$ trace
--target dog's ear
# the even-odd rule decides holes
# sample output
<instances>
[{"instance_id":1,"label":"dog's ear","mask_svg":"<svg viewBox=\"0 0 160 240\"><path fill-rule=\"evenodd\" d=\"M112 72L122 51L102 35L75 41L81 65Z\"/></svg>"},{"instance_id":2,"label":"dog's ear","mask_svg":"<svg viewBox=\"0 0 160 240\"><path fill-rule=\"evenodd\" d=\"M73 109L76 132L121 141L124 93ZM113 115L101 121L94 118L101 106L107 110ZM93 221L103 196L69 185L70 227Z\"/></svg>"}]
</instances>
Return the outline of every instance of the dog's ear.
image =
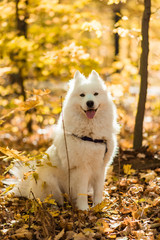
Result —
<instances>
[{"instance_id":1,"label":"dog's ear","mask_svg":"<svg viewBox=\"0 0 160 240\"><path fill-rule=\"evenodd\" d=\"M77 70L74 75L74 81L75 85L76 85L81 82L81 81L84 77L83 74L81 74L79 70Z\"/></svg>"},{"instance_id":2,"label":"dog's ear","mask_svg":"<svg viewBox=\"0 0 160 240\"><path fill-rule=\"evenodd\" d=\"M81 78L81 74L79 70L77 70L74 75L74 79L76 79L76 80L80 78Z\"/></svg>"},{"instance_id":3,"label":"dog's ear","mask_svg":"<svg viewBox=\"0 0 160 240\"><path fill-rule=\"evenodd\" d=\"M91 80L92 81L101 81L101 79L98 73L94 70L92 70L91 75L90 73L89 77Z\"/></svg>"},{"instance_id":4,"label":"dog's ear","mask_svg":"<svg viewBox=\"0 0 160 240\"><path fill-rule=\"evenodd\" d=\"M95 78L93 79L98 79L99 78L99 74L94 70L93 69L90 75L91 76Z\"/></svg>"},{"instance_id":5,"label":"dog's ear","mask_svg":"<svg viewBox=\"0 0 160 240\"><path fill-rule=\"evenodd\" d=\"M91 82L95 82L100 83L104 90L106 90L106 86L104 82L101 78L99 74L94 70L93 69L90 75L89 76L89 80L90 78Z\"/></svg>"}]
</instances>

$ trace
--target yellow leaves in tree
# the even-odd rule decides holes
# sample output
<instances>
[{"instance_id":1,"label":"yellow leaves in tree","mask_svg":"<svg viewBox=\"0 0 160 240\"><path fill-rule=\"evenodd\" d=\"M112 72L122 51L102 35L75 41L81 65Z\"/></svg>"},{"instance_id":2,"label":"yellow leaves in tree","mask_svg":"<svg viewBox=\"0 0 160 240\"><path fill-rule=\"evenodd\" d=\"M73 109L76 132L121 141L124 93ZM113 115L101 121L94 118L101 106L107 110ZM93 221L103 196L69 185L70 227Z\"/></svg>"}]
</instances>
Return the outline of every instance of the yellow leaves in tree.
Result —
<instances>
[{"instance_id":1,"label":"yellow leaves in tree","mask_svg":"<svg viewBox=\"0 0 160 240\"><path fill-rule=\"evenodd\" d=\"M123 86L120 84L112 84L112 86L109 86L110 91L111 91L114 98L119 98L123 96Z\"/></svg>"},{"instance_id":2,"label":"yellow leaves in tree","mask_svg":"<svg viewBox=\"0 0 160 240\"><path fill-rule=\"evenodd\" d=\"M81 28L83 29L81 30L92 32L90 31L95 31L97 37L100 38L102 35L102 27L101 23L95 20L94 20L90 22L85 22L83 23Z\"/></svg>"},{"instance_id":3,"label":"yellow leaves in tree","mask_svg":"<svg viewBox=\"0 0 160 240\"><path fill-rule=\"evenodd\" d=\"M126 3L126 0L108 0L108 5L114 4L125 3Z\"/></svg>"},{"instance_id":4,"label":"yellow leaves in tree","mask_svg":"<svg viewBox=\"0 0 160 240\"><path fill-rule=\"evenodd\" d=\"M86 53L83 47L84 46L79 46L75 44L77 43L73 42L71 44L67 45L64 47L63 48L60 53L64 55L65 57L69 57L67 56L71 57L71 61L73 62L74 61L77 59L78 56L80 60L81 59L85 59L89 58L89 53Z\"/></svg>"},{"instance_id":5,"label":"yellow leaves in tree","mask_svg":"<svg viewBox=\"0 0 160 240\"><path fill-rule=\"evenodd\" d=\"M4 119L8 117L18 111L26 111L35 107L39 105L40 103L40 99L37 95L36 97L30 98L26 101L25 102L21 102L18 107L8 113L2 117L0 119L0 124L1 124L5 121L2 119Z\"/></svg>"},{"instance_id":6,"label":"yellow leaves in tree","mask_svg":"<svg viewBox=\"0 0 160 240\"><path fill-rule=\"evenodd\" d=\"M129 31L128 29L125 29L121 27L117 27L119 28L115 28L113 31L113 33L117 33L122 37L126 37L128 35Z\"/></svg>"},{"instance_id":7,"label":"yellow leaves in tree","mask_svg":"<svg viewBox=\"0 0 160 240\"><path fill-rule=\"evenodd\" d=\"M47 89L42 90L40 89L33 89L33 93L35 95L43 96L46 95L50 94L51 90ZM32 92L28 91L26 92L31 94Z\"/></svg>"},{"instance_id":8,"label":"yellow leaves in tree","mask_svg":"<svg viewBox=\"0 0 160 240\"><path fill-rule=\"evenodd\" d=\"M21 103L20 106L15 110L22 111L26 111L35 107L40 104L40 99L37 95L36 97L28 99L27 101Z\"/></svg>"},{"instance_id":9,"label":"yellow leaves in tree","mask_svg":"<svg viewBox=\"0 0 160 240\"><path fill-rule=\"evenodd\" d=\"M19 106L12 110L8 113L0 118L0 124L3 124L4 123L4 119L17 112L18 111L27 111L38 106L38 105L42 104L42 97L47 95L51 92L50 91L49 89L44 90L38 89L33 89L33 92L32 93L28 91L26 92L34 95L33 97L27 99L26 101L22 102L19 103Z\"/></svg>"},{"instance_id":10,"label":"yellow leaves in tree","mask_svg":"<svg viewBox=\"0 0 160 240\"><path fill-rule=\"evenodd\" d=\"M33 47L34 43L30 41L23 36L17 36L8 43L7 47L12 50L13 49L17 48L17 46L24 51L32 51L33 49Z\"/></svg>"},{"instance_id":11,"label":"yellow leaves in tree","mask_svg":"<svg viewBox=\"0 0 160 240\"><path fill-rule=\"evenodd\" d=\"M47 95L51 92L50 91L49 89L44 90L38 89L33 89L33 95L36 95L28 99L24 102L22 102L18 108L17 109L17 110L22 111L26 111L35 107L39 105L40 103L41 105L41 97L45 96L43 95ZM29 94L29 91L28 92Z\"/></svg>"}]
</instances>

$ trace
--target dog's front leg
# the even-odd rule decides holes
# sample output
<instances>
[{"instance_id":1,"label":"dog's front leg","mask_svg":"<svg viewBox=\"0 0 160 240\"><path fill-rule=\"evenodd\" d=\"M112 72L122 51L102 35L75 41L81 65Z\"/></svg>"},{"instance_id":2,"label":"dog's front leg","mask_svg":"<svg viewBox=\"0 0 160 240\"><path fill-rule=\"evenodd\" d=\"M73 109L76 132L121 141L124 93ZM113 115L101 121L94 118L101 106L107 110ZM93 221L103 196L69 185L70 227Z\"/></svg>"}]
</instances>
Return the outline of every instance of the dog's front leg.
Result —
<instances>
[{"instance_id":1,"label":"dog's front leg","mask_svg":"<svg viewBox=\"0 0 160 240\"><path fill-rule=\"evenodd\" d=\"M79 169L75 169L71 171L71 199L77 208L81 210L87 210L88 208L88 177L86 172L84 171L86 170Z\"/></svg>"},{"instance_id":2,"label":"dog's front leg","mask_svg":"<svg viewBox=\"0 0 160 240\"><path fill-rule=\"evenodd\" d=\"M98 175L95 180L93 188L93 206L94 206L102 202L103 193L104 183L104 175L103 171L100 172L102 173Z\"/></svg>"}]
</instances>

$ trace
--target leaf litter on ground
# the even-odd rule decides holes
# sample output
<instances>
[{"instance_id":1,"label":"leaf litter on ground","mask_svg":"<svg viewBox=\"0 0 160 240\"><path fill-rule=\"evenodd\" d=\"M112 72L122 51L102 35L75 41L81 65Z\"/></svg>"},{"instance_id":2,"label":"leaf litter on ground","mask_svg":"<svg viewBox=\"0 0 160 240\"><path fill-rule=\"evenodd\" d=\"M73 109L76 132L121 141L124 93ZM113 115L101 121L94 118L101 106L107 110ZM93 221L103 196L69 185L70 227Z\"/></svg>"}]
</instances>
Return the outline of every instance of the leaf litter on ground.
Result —
<instances>
[{"instance_id":1,"label":"leaf litter on ground","mask_svg":"<svg viewBox=\"0 0 160 240\"><path fill-rule=\"evenodd\" d=\"M128 239L142 239L151 240L153 239L160 240L160 168L146 169L141 169L141 170L134 168L128 159L136 157L138 162L141 157L139 154L129 150L127 152L120 150L120 164L122 164L119 174L112 168L112 174L110 170L109 176L106 180L104 188L104 199L102 203L87 211L80 211L73 209L70 204L66 201L63 207L58 207L52 197L52 196L47 197L44 202L34 198L34 192L33 195L33 199L17 198L9 194L0 198L0 238L5 240L16 239L58 239L75 239L79 240L88 239L117 239L121 240ZM145 159L148 154L151 158L151 153L145 152ZM89 197L89 201L92 202L91 197ZM116 165L116 159L114 164Z\"/></svg>"}]
</instances>

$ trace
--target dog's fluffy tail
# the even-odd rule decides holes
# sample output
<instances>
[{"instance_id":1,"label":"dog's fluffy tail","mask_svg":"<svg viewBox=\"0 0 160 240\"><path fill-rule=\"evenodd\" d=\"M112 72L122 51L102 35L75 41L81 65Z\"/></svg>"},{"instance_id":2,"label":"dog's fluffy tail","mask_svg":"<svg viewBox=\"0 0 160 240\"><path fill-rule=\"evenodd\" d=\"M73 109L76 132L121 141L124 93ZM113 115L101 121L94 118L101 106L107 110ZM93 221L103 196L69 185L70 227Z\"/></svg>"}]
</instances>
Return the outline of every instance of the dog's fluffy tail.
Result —
<instances>
[{"instance_id":1,"label":"dog's fluffy tail","mask_svg":"<svg viewBox=\"0 0 160 240\"><path fill-rule=\"evenodd\" d=\"M5 179L1 182L5 185L3 186L6 187L11 186L12 187L10 191L9 189L9 193L14 193L16 197L17 196L21 196L21 194L19 190L21 183L25 175L25 173L29 172L30 170L30 168L29 167L24 165L24 164L20 162L16 162L13 167L9 170L10 175L11 173L11 178ZM3 192L6 192L7 195L6 189L4 187Z\"/></svg>"}]
</instances>

